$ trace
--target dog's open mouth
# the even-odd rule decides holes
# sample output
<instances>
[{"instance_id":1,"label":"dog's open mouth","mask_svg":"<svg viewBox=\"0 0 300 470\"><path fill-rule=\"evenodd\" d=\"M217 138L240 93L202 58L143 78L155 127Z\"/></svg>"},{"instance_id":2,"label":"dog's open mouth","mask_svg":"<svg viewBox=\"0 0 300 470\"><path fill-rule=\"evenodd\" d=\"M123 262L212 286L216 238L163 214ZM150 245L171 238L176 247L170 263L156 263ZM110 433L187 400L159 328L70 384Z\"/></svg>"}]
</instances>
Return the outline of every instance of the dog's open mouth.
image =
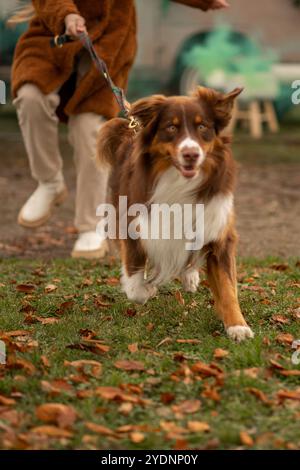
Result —
<instances>
[{"instance_id":1,"label":"dog's open mouth","mask_svg":"<svg viewBox=\"0 0 300 470\"><path fill-rule=\"evenodd\" d=\"M199 170L199 168L194 165L184 165L180 166L180 170L182 174L185 178L192 178L198 174Z\"/></svg>"}]
</instances>

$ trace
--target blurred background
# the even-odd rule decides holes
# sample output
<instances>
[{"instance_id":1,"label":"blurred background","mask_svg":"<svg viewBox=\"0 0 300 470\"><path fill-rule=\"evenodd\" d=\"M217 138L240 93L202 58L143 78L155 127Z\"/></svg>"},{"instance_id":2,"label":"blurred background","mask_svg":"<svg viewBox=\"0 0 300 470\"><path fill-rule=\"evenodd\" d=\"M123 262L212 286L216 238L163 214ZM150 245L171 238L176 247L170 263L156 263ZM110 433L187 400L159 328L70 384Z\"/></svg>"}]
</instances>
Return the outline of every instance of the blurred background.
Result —
<instances>
[{"instance_id":1,"label":"blurred background","mask_svg":"<svg viewBox=\"0 0 300 470\"><path fill-rule=\"evenodd\" d=\"M139 48L136 63L131 75L128 93L129 101L154 93L186 94L199 84L213 87L225 91L240 85L245 88L236 108L230 131L234 133L234 152L239 164L239 180L236 199L240 237L240 256L281 256L286 257L299 255L300 208L299 203L300 167L300 106L292 103L293 83L300 78L300 0L230 0L231 9L206 13L164 0L136 0L138 17ZM0 251L2 256L30 257L39 255L44 257L67 256L75 235L72 223L75 180L71 151L68 145L64 126L62 126L61 145L65 160L65 171L71 194L68 201L53 218L50 224L30 233L16 224L18 210L36 185L30 177L25 153L14 110L9 99L10 68L16 41L26 28L26 24L12 30L6 28L5 21L9 11L14 7L14 1L0 0L0 77L7 85L7 103L0 106L0 179L1 211Z\"/></svg>"}]
</instances>

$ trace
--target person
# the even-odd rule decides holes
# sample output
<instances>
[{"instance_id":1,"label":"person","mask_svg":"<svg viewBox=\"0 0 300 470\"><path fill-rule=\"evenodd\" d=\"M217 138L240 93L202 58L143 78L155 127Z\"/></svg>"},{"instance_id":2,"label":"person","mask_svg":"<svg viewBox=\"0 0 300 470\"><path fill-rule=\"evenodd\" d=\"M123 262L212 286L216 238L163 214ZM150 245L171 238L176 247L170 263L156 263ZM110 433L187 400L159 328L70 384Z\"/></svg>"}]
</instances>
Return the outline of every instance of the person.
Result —
<instances>
[{"instance_id":1,"label":"person","mask_svg":"<svg viewBox=\"0 0 300 470\"><path fill-rule=\"evenodd\" d=\"M63 163L59 148L58 129L59 118L68 122L69 140L73 147L77 179L75 210L75 226L78 231L78 236L72 252L72 257L101 258L107 251L107 244L96 231L96 207L105 201L107 180L107 173L105 169L97 170L94 162L97 134L102 123L118 114L119 110L113 94L95 67L78 37L82 32L89 33L98 54L106 63L112 78L119 87L126 88L129 72L133 64L137 48L136 35L136 17L134 0L36 0L32 0L32 4L26 5L23 17L32 17L28 29L21 37L16 46L12 70L12 92L20 126L30 166L32 176L37 182L37 188L21 208L18 218L19 224L25 227L36 228L46 223L52 214L54 207L62 203L67 195L67 191L62 171ZM172 0L176 2L205 10L223 8L229 6L226 0ZM65 33L76 39L60 48L53 49L49 46L51 37ZM10 22L22 21L22 10Z\"/></svg>"}]
</instances>

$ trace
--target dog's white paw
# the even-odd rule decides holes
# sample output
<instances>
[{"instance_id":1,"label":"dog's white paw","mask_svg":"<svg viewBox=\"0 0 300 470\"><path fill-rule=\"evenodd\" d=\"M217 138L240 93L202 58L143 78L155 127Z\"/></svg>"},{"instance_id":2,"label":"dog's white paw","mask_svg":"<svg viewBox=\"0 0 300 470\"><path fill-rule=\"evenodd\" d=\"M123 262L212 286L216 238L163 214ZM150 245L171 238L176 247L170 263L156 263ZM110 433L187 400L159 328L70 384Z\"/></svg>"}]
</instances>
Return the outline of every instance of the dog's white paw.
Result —
<instances>
[{"instance_id":1,"label":"dog's white paw","mask_svg":"<svg viewBox=\"0 0 300 470\"><path fill-rule=\"evenodd\" d=\"M244 341L246 339L253 338L254 334L250 327L237 325L238 326L232 326L227 328L227 333L230 339L231 339L238 342Z\"/></svg>"},{"instance_id":2,"label":"dog's white paw","mask_svg":"<svg viewBox=\"0 0 300 470\"><path fill-rule=\"evenodd\" d=\"M188 292L194 293L196 292L199 285L200 279L199 273L198 270L194 269L189 269L183 273L181 277L182 284L185 291Z\"/></svg>"},{"instance_id":3,"label":"dog's white paw","mask_svg":"<svg viewBox=\"0 0 300 470\"><path fill-rule=\"evenodd\" d=\"M128 299L134 302L142 304L146 303L150 298L155 296L157 291L157 287L145 283L143 277L143 273L139 272L129 276L123 273L122 280L122 285L123 289L126 294Z\"/></svg>"}]
</instances>

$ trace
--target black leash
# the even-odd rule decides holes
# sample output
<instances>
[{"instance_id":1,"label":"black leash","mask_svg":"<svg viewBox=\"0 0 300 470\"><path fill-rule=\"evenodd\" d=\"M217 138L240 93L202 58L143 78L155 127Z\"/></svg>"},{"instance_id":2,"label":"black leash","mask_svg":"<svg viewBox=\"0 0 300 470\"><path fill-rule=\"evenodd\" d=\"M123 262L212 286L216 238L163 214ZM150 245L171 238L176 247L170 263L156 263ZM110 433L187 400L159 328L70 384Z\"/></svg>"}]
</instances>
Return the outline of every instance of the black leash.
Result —
<instances>
[{"instance_id":1,"label":"black leash","mask_svg":"<svg viewBox=\"0 0 300 470\"><path fill-rule=\"evenodd\" d=\"M79 38L85 48L89 53L93 62L100 73L102 74L115 97L121 111L122 117L123 117L129 120L129 128L137 132L140 125L139 121L137 119L130 115L130 108L125 95L124 90L114 84L114 83L110 76L106 63L99 57L89 36L85 33L81 33ZM71 37L67 35L62 35L60 36L56 36L50 41L51 47L63 47L66 43L74 41Z\"/></svg>"}]
</instances>

